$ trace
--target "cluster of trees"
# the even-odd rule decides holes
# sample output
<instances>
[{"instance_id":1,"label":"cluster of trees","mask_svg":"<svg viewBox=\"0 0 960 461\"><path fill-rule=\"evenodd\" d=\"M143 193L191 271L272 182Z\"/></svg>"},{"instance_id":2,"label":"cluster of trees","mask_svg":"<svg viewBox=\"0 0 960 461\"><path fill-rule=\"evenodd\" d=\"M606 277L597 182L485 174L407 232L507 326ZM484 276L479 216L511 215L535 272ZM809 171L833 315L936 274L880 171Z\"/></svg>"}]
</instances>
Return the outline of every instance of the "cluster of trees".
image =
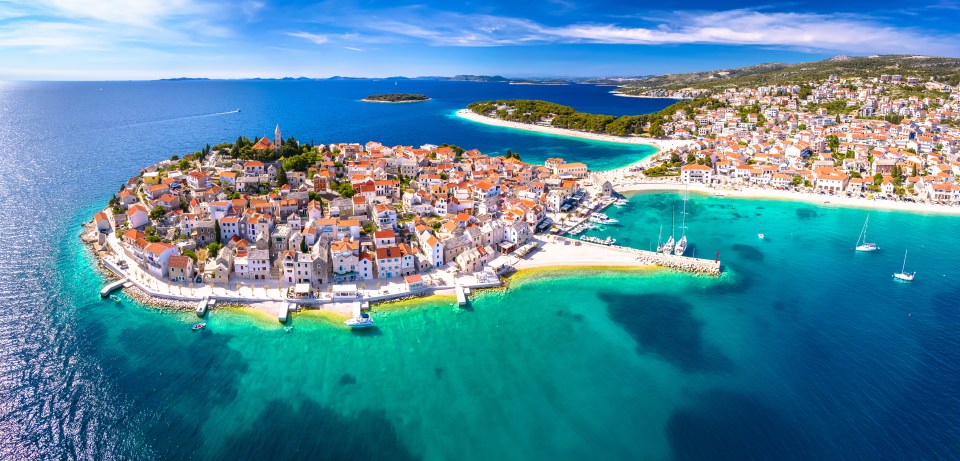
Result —
<instances>
[{"instance_id":1,"label":"cluster of trees","mask_svg":"<svg viewBox=\"0 0 960 461\"><path fill-rule=\"evenodd\" d=\"M690 119L696 109L703 108L710 110L726 106L725 102L710 98L697 98L677 102L653 114L616 116L600 114L581 113L570 107L539 100L496 100L471 103L467 108L475 113L504 120L525 123L540 123L548 121L554 127L621 136L647 134L656 137L665 135L662 126L679 110L685 110Z\"/></svg>"},{"instance_id":2,"label":"cluster of trees","mask_svg":"<svg viewBox=\"0 0 960 461\"><path fill-rule=\"evenodd\" d=\"M354 196L356 192L352 185L349 181L345 181L341 182L334 182L333 189L342 197L346 198L350 198Z\"/></svg>"},{"instance_id":3,"label":"cluster of trees","mask_svg":"<svg viewBox=\"0 0 960 461\"><path fill-rule=\"evenodd\" d=\"M505 158L514 158L521 161L521 157L519 153L514 152L509 149L508 148L504 155Z\"/></svg>"},{"instance_id":4,"label":"cluster of trees","mask_svg":"<svg viewBox=\"0 0 960 461\"><path fill-rule=\"evenodd\" d=\"M231 155L235 158L272 162L287 157L291 157L313 149L313 145L306 143L302 144L292 137L281 141L281 145L276 150L272 149L254 150L253 147L256 142L247 137L241 136L231 145L220 145L220 147L230 146Z\"/></svg>"}]
</instances>

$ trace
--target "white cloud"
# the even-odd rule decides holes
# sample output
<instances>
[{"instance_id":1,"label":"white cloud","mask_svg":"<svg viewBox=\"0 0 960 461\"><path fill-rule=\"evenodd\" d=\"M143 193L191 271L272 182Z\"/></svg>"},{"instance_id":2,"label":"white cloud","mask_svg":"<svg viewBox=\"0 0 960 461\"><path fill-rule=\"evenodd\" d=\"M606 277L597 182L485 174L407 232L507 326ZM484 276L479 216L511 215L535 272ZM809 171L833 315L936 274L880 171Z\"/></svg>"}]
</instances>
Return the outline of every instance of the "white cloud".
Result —
<instances>
[{"instance_id":1,"label":"white cloud","mask_svg":"<svg viewBox=\"0 0 960 461\"><path fill-rule=\"evenodd\" d=\"M550 26L521 18L476 14L463 14L413 7L392 9L373 12L365 11L319 20L327 24L350 28L437 46L490 46L555 43L583 43L651 45L672 44L710 44L772 46L809 50L872 53L902 53L957 54L960 46L956 44L957 36L940 35L910 28L894 27L865 16L830 14L770 12L744 9L709 12L677 12L655 18L645 18L641 24L584 23Z\"/></svg>"},{"instance_id":2,"label":"white cloud","mask_svg":"<svg viewBox=\"0 0 960 461\"><path fill-rule=\"evenodd\" d=\"M329 36L305 32L292 32L286 34L290 36L304 39L314 43L315 44L324 44L329 42Z\"/></svg>"},{"instance_id":3,"label":"white cloud","mask_svg":"<svg viewBox=\"0 0 960 461\"><path fill-rule=\"evenodd\" d=\"M7 21L0 23L0 48L23 48L29 51L68 52L79 50L118 50L128 45L134 47L155 46L164 47L201 45L208 39L224 38L233 35L229 28L210 22L217 5L206 0L100 0L96 1L76 0L39 0L31 2L3 2L0 6L0 18L9 17Z\"/></svg>"}]
</instances>

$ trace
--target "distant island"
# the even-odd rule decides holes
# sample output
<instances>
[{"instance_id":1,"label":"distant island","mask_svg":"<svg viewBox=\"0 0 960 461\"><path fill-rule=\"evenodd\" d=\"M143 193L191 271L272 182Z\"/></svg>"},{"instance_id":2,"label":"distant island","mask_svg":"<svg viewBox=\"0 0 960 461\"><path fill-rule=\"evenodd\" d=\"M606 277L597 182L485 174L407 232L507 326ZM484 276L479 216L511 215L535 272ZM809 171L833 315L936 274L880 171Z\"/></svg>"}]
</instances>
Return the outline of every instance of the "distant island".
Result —
<instances>
[{"instance_id":1,"label":"distant island","mask_svg":"<svg viewBox=\"0 0 960 461\"><path fill-rule=\"evenodd\" d=\"M400 103L421 102L431 100L428 96L421 94L395 93L389 93L385 94L378 94L365 97L362 101L367 102L396 103Z\"/></svg>"}]
</instances>

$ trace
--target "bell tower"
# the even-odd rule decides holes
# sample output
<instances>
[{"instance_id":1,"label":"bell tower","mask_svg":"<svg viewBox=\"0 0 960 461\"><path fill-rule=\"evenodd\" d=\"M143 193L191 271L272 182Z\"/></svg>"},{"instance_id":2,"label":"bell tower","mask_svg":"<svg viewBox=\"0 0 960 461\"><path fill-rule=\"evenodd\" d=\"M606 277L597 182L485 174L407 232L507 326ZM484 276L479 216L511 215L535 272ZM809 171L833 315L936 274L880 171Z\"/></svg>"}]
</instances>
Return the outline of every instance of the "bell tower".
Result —
<instances>
[{"instance_id":1,"label":"bell tower","mask_svg":"<svg viewBox=\"0 0 960 461\"><path fill-rule=\"evenodd\" d=\"M276 151L280 149L282 142L281 132L278 123L275 129L274 150Z\"/></svg>"}]
</instances>

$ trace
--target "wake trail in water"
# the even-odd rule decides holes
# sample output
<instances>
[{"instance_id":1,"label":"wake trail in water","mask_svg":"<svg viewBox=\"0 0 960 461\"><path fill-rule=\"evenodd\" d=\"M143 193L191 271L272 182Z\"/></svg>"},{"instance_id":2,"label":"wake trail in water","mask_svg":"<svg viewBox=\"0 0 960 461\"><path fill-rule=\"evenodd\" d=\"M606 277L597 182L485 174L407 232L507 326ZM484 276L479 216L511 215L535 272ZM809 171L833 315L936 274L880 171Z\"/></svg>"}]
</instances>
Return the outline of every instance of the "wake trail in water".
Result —
<instances>
[{"instance_id":1,"label":"wake trail in water","mask_svg":"<svg viewBox=\"0 0 960 461\"><path fill-rule=\"evenodd\" d=\"M181 116L177 117L148 120L106 128L103 130L117 129L121 129L140 126L171 122L191 119L211 117L221 116L240 113L239 109L236 110L221 112L197 114Z\"/></svg>"}]
</instances>

